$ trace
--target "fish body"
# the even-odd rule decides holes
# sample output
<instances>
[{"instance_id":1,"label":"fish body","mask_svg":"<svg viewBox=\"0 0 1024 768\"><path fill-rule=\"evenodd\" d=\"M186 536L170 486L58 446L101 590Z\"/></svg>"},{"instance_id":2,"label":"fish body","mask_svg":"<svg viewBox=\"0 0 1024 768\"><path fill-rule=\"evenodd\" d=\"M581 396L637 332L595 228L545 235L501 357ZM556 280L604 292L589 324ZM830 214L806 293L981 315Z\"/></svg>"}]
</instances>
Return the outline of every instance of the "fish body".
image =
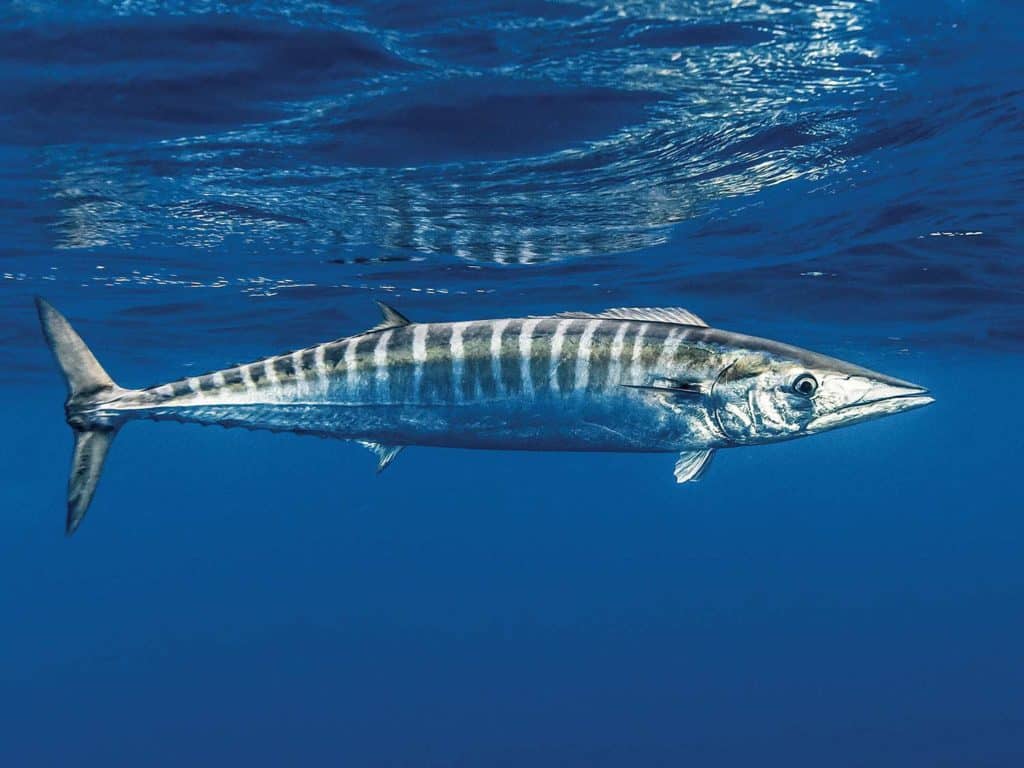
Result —
<instances>
[{"instance_id":1,"label":"fish body","mask_svg":"<svg viewBox=\"0 0 1024 768\"><path fill-rule=\"evenodd\" d=\"M686 398L671 408L639 388L685 369L706 379L722 361L723 346L706 341L704 329L667 323L593 318L522 318L450 323L412 323L368 332L302 350L147 389L126 392L98 406L91 417L112 424L121 419L143 417L309 433L389 444L493 449L676 452L683 449L724 445L705 409Z\"/></svg>"},{"instance_id":2,"label":"fish body","mask_svg":"<svg viewBox=\"0 0 1024 768\"><path fill-rule=\"evenodd\" d=\"M383 304L384 321L366 332L245 364L144 389L128 390L114 384L64 318L49 305L38 300L44 331L69 381L68 420L77 435L69 493L68 532L76 528L88 506L113 435L128 420L143 418L294 432L360 441L378 454L382 470L408 445L509 450L650 452L677 452L676 477L680 483L698 478L719 448L784 440L932 402L922 387L789 345L708 327L701 319L684 309L624 309L550 316L416 324Z\"/></svg>"}]
</instances>

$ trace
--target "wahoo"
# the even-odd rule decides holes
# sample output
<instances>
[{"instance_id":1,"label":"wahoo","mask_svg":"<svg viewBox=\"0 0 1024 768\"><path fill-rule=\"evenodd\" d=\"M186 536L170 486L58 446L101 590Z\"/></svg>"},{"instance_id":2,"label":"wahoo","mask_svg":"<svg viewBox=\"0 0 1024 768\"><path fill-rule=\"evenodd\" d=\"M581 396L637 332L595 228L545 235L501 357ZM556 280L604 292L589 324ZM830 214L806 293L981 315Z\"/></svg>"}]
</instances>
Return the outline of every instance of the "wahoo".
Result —
<instances>
[{"instance_id":1,"label":"wahoo","mask_svg":"<svg viewBox=\"0 0 1024 768\"><path fill-rule=\"evenodd\" d=\"M382 323L363 333L250 363L143 389L125 389L115 384L65 318L43 299L36 299L42 328L69 386L65 413L76 438L68 489L67 534L78 528L94 495L106 455L119 428L132 419L169 420L310 434L357 441L376 453L381 471L408 445L513 450L655 452L678 453L674 475L679 484L699 479L718 449L793 439L926 405L934 401L923 387L793 346L709 327L697 316L681 308L625 308L596 313L568 312L551 316L445 323L413 323L384 303Z\"/></svg>"}]
</instances>

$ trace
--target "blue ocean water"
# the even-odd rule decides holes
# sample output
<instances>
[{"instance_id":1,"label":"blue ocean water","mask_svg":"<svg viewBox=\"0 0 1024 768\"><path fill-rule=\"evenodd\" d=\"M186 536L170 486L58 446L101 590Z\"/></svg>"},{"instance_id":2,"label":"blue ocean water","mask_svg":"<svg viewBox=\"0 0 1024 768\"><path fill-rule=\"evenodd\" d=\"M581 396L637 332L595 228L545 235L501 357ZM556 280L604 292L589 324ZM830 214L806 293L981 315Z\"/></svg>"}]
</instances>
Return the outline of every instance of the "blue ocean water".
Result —
<instances>
[{"instance_id":1,"label":"blue ocean water","mask_svg":"<svg viewBox=\"0 0 1024 768\"><path fill-rule=\"evenodd\" d=\"M1024 438L1020 380L1024 373L1024 59L1019 55L1024 19L1015 3L976 0L614 2L219 2L215 0L13 0L0 6L0 308L3 332L0 557L0 758L3 765L704 766L1018 766L1024 764L1024 492L1018 478ZM671 456L502 453L409 449L379 478L371 454L341 441L164 424L133 423L119 435L90 515L72 540L62 536L71 437L62 417L63 385L41 338L31 300L39 293L69 316L117 380L136 387L356 332L377 322L376 298L419 320L465 319L623 306L686 306L719 326L792 342L927 385L938 399L930 408L792 443L723 452L699 485L675 486Z\"/></svg>"}]
</instances>

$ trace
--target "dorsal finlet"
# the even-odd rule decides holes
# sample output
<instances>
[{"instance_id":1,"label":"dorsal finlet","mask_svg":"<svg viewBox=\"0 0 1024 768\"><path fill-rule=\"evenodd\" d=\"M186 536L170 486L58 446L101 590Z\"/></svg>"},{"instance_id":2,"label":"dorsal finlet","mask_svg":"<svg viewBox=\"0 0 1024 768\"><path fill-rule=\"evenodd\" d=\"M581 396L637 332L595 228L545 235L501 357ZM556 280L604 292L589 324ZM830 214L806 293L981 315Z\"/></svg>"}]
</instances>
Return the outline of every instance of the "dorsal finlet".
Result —
<instances>
[{"instance_id":1,"label":"dorsal finlet","mask_svg":"<svg viewBox=\"0 0 1024 768\"><path fill-rule=\"evenodd\" d=\"M367 331L369 332L380 331L403 326L411 324L411 321L392 307L380 301L375 301L383 313L383 320L377 325Z\"/></svg>"},{"instance_id":2,"label":"dorsal finlet","mask_svg":"<svg viewBox=\"0 0 1024 768\"><path fill-rule=\"evenodd\" d=\"M564 312L554 315L560 318L598 319L614 319L662 322L694 326L707 327L707 323L695 314L686 309L679 307L651 308L636 307L608 309L598 313L576 312Z\"/></svg>"}]
</instances>

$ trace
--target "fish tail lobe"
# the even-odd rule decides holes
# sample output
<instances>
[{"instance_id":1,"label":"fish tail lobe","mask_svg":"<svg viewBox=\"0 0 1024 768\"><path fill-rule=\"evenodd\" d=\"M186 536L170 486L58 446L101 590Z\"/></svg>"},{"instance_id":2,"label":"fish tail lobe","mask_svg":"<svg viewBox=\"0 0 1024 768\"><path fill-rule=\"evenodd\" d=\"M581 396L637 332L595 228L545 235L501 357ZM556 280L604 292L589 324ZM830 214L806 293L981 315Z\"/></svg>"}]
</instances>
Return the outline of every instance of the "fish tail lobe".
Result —
<instances>
[{"instance_id":1,"label":"fish tail lobe","mask_svg":"<svg viewBox=\"0 0 1024 768\"><path fill-rule=\"evenodd\" d=\"M74 449L68 483L66 533L71 536L81 523L97 488L107 454L121 423L120 419L109 414L97 415L97 410L105 403L116 399L125 392L111 379L82 339L65 317L44 299L37 297L36 303L43 334L65 378L68 389L68 396L65 406L67 421L74 434Z\"/></svg>"}]
</instances>

